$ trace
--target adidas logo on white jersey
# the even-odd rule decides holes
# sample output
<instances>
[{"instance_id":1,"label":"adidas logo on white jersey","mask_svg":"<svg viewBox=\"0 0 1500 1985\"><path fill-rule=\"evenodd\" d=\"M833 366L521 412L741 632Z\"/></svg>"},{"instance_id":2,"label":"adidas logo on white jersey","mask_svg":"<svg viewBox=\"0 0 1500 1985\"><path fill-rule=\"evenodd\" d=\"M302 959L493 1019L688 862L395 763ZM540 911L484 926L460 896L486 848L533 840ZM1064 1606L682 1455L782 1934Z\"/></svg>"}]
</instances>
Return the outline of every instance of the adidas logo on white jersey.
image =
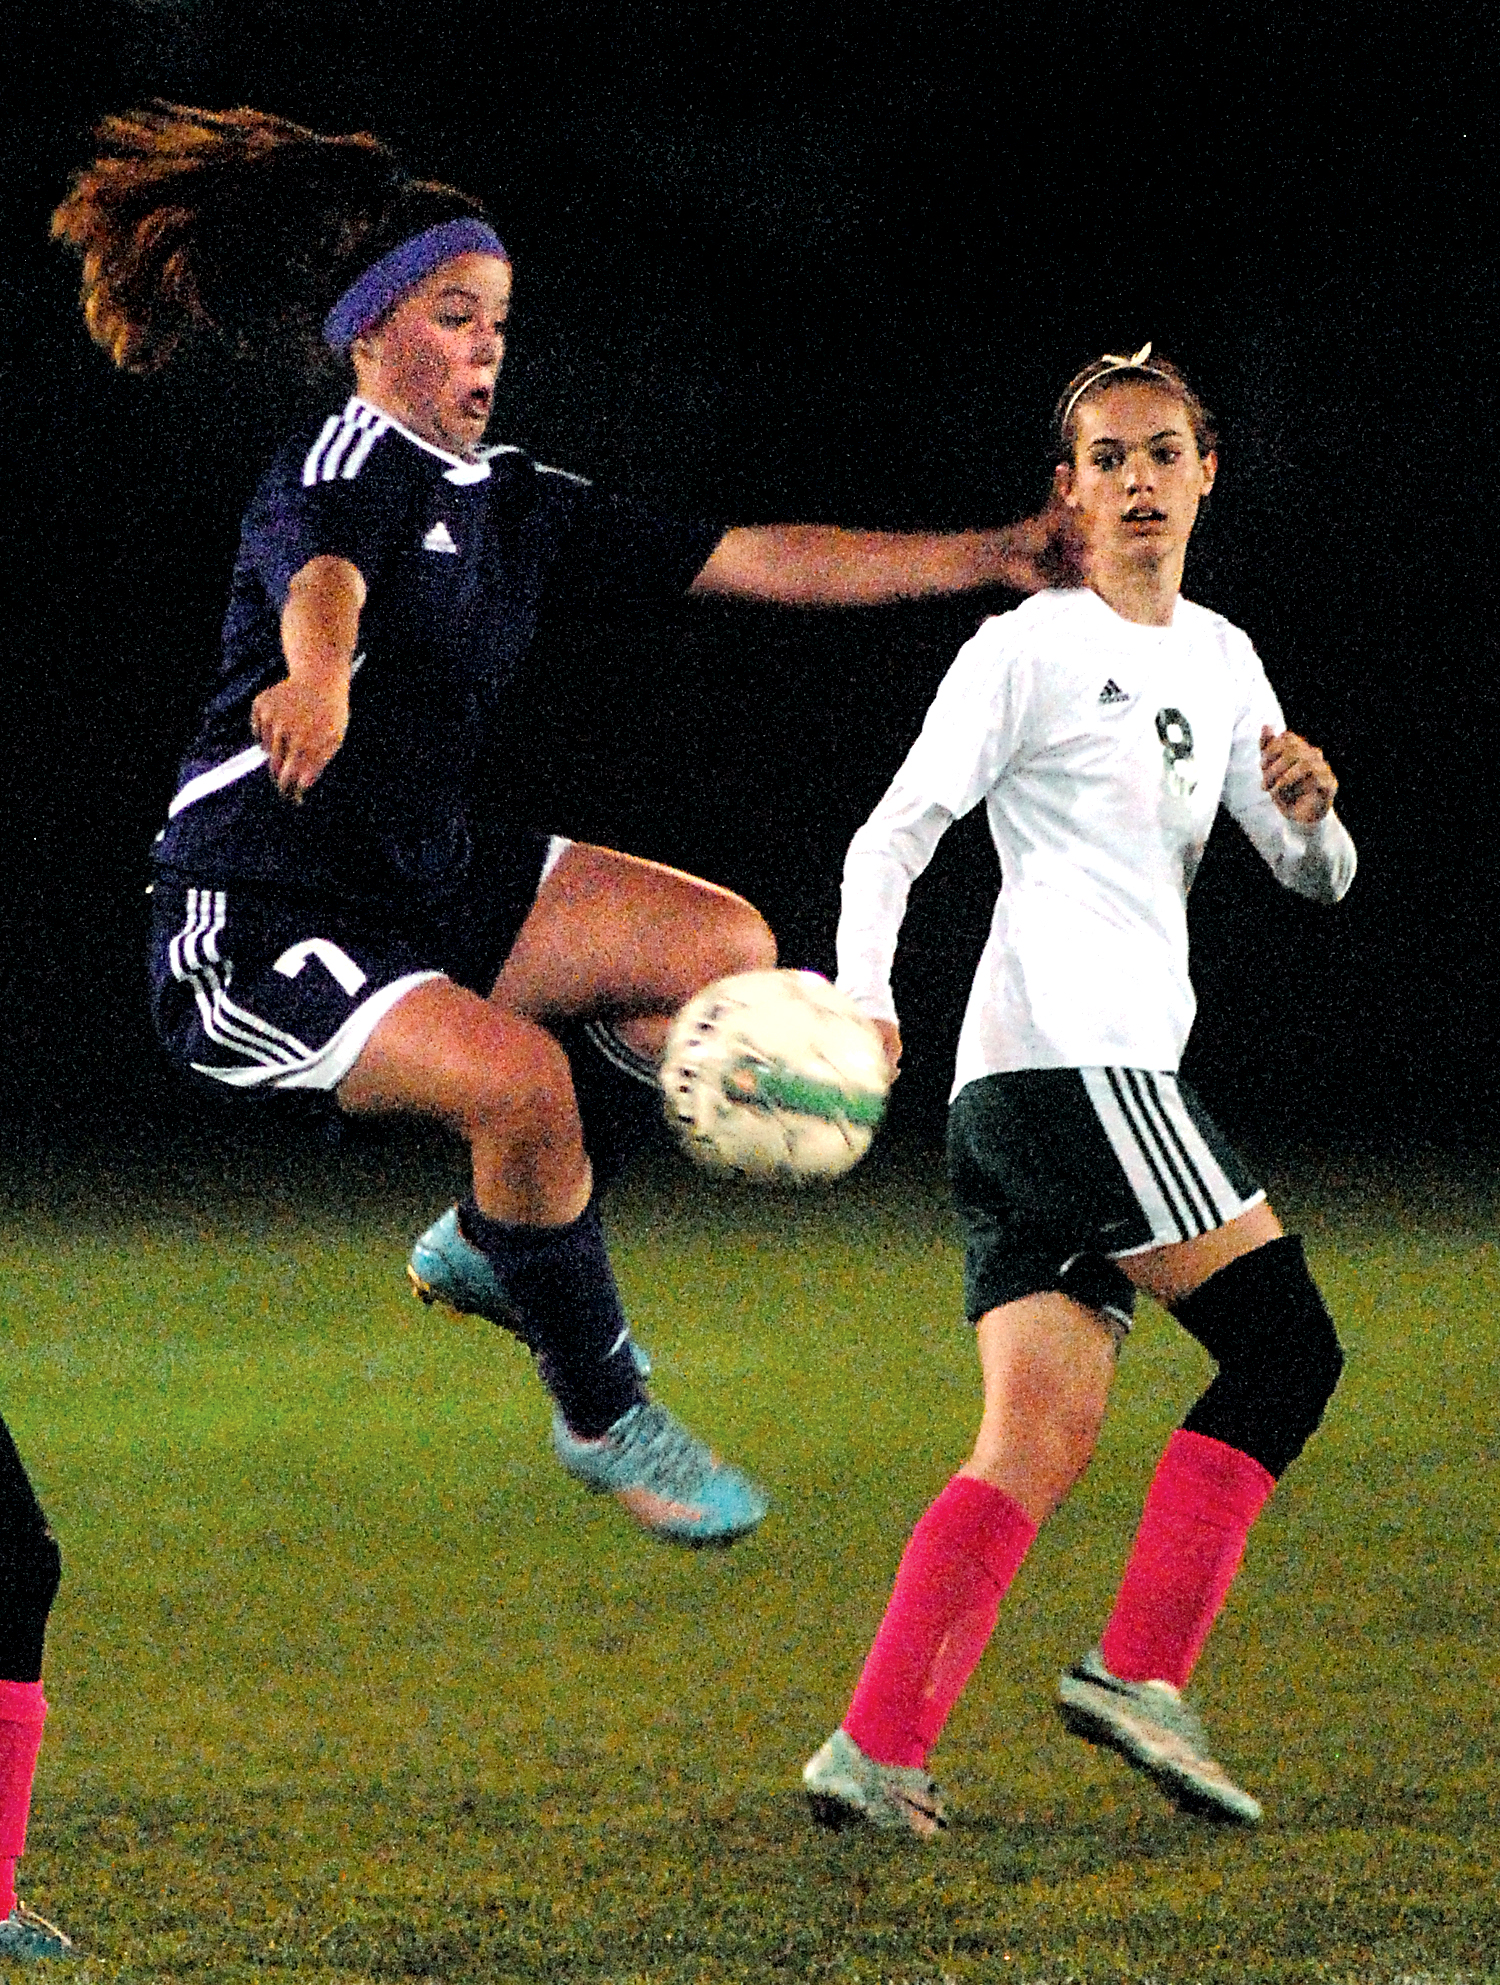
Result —
<instances>
[{"instance_id":1,"label":"adidas logo on white jersey","mask_svg":"<svg viewBox=\"0 0 1500 1985\"><path fill-rule=\"evenodd\" d=\"M423 539L423 548L435 552L451 554L457 554L458 548L445 523L440 519L429 531Z\"/></svg>"},{"instance_id":2,"label":"adidas logo on white jersey","mask_svg":"<svg viewBox=\"0 0 1500 1985\"><path fill-rule=\"evenodd\" d=\"M1131 700L1130 694L1122 690L1113 678L1109 678L1099 694L1098 702L1102 705L1115 705L1127 703Z\"/></svg>"}]
</instances>

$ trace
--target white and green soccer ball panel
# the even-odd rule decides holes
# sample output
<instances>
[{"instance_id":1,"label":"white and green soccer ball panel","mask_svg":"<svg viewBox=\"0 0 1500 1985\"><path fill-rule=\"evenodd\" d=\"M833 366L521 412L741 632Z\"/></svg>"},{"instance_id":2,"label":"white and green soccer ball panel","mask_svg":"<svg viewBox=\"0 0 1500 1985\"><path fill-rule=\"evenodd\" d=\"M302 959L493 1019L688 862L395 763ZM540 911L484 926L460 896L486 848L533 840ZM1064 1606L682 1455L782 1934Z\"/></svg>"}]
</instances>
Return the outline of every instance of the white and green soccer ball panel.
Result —
<instances>
[{"instance_id":1,"label":"white and green soccer ball panel","mask_svg":"<svg viewBox=\"0 0 1500 1985\"><path fill-rule=\"evenodd\" d=\"M838 1177L865 1156L884 1112L890 1080L880 1036L860 1010L818 973L771 969L737 975L710 984L679 1012L668 1038L660 1077L669 1119L686 1151L709 1171L726 1176L797 1183Z\"/></svg>"}]
</instances>

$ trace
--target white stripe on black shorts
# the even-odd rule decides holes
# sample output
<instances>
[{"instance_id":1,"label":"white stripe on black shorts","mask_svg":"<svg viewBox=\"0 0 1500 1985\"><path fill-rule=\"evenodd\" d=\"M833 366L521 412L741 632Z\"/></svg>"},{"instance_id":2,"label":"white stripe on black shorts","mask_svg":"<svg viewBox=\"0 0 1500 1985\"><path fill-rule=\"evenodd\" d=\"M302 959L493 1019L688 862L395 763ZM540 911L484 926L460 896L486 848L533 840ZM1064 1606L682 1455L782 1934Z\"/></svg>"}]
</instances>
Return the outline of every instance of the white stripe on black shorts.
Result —
<instances>
[{"instance_id":1,"label":"white stripe on black shorts","mask_svg":"<svg viewBox=\"0 0 1500 1985\"><path fill-rule=\"evenodd\" d=\"M1264 1192L1185 1082L1169 1072L1097 1067L1016 1071L982 1078L962 1089L949 1108L948 1157L954 1199L966 1229L966 1308L971 1318L1027 1294L1058 1289L1128 1321L1134 1294L1118 1261L1222 1227L1264 1198Z\"/></svg>"}]
</instances>

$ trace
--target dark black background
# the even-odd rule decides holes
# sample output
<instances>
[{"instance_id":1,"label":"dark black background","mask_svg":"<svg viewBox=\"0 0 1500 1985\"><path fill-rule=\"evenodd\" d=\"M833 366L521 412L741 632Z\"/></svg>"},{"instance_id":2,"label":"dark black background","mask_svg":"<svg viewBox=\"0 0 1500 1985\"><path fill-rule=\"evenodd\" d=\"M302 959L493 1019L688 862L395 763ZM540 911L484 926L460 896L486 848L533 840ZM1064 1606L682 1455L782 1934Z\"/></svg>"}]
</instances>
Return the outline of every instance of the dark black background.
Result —
<instances>
[{"instance_id":1,"label":"dark black background","mask_svg":"<svg viewBox=\"0 0 1500 1985\"><path fill-rule=\"evenodd\" d=\"M34 1138L80 1124L104 1137L172 1110L143 1017L139 955L145 855L213 649L240 508L298 399L293 382L204 353L159 379L121 380L83 336L72 265L45 242L46 220L101 113L157 94L220 107L247 101L327 129L374 128L414 165L485 197L517 265L517 308L496 429L547 459L692 514L899 526L999 523L1044 494L1046 417L1060 384L1089 356L1154 340L1186 366L1221 420L1224 465L1186 588L1252 632L1294 725L1326 746L1363 865L1347 905L1331 914L1283 897L1224 823L1194 894L1195 973L1203 1009L1187 1064L1233 1131L1250 1142L1477 1145L1495 1110L1495 761L1493 209L1497 184L1491 56L1477 16L1249 7L1177 17L1136 7L529 6L161 0L93 7L65 1L7 52L4 202L5 611L0 1112ZM944 667L996 598L835 615L689 606L638 628L583 628L548 653L529 737L495 772L498 790L544 825L683 864L749 892L777 924L789 962L829 966L842 846L892 772ZM899 982L910 1047L897 1122L923 1137L937 1125L957 1019L997 878L979 819L954 832L911 911Z\"/></svg>"}]
</instances>

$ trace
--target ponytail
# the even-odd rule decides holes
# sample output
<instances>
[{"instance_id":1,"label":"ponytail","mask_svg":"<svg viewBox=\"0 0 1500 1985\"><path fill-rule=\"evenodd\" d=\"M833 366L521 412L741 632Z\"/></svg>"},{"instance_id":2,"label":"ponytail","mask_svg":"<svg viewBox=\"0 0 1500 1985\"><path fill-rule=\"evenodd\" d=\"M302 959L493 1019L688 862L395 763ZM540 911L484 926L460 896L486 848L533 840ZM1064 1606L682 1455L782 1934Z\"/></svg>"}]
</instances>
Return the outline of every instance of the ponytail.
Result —
<instances>
[{"instance_id":1,"label":"ponytail","mask_svg":"<svg viewBox=\"0 0 1500 1985\"><path fill-rule=\"evenodd\" d=\"M82 302L89 332L122 370L144 373L164 366L192 334L208 331L244 353L270 342L293 345L316 364L321 323L329 307L362 270L415 232L484 210L458 189L409 178L392 153L368 132L328 137L251 108L217 112L160 103L103 120L96 133L99 155L79 173L52 218L51 233L82 257Z\"/></svg>"}]
</instances>

